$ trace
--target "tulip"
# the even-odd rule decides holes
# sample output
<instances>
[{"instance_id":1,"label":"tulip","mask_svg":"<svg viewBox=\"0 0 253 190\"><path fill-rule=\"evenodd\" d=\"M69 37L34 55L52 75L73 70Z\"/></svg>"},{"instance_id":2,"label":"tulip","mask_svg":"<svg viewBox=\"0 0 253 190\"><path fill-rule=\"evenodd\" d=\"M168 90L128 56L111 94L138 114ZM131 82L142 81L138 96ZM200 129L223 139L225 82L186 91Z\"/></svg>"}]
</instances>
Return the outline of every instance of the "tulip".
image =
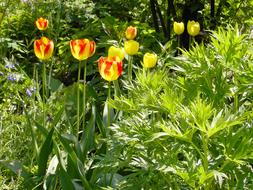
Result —
<instances>
[{"instance_id":1,"label":"tulip","mask_svg":"<svg viewBox=\"0 0 253 190\"><path fill-rule=\"evenodd\" d=\"M114 56L120 57L118 58L122 61L124 58L124 50L122 48L114 47L116 46L111 46L108 51L108 57L116 57Z\"/></svg>"},{"instance_id":2,"label":"tulip","mask_svg":"<svg viewBox=\"0 0 253 190\"><path fill-rule=\"evenodd\" d=\"M128 40L132 40L136 37L137 33L137 28L132 26L129 26L126 30L125 35Z\"/></svg>"},{"instance_id":3,"label":"tulip","mask_svg":"<svg viewBox=\"0 0 253 190\"><path fill-rule=\"evenodd\" d=\"M96 45L94 41L90 41L87 39L81 39L77 40L71 40L70 43L71 52L74 58L78 59L80 61L87 59L92 56L95 52Z\"/></svg>"},{"instance_id":4,"label":"tulip","mask_svg":"<svg viewBox=\"0 0 253 190\"><path fill-rule=\"evenodd\" d=\"M198 34L200 30L200 24L198 22L192 21L188 21L187 26L187 30L189 35L194 37L194 36L198 35Z\"/></svg>"},{"instance_id":5,"label":"tulip","mask_svg":"<svg viewBox=\"0 0 253 190\"><path fill-rule=\"evenodd\" d=\"M146 68L152 68L156 65L157 61L157 55L155 54L149 53L145 53L144 57L143 58L143 67Z\"/></svg>"},{"instance_id":6,"label":"tulip","mask_svg":"<svg viewBox=\"0 0 253 190\"><path fill-rule=\"evenodd\" d=\"M40 60L44 60L48 59L52 56L54 48L54 44L52 40L49 40L49 39L45 37L41 37L41 39L37 40L35 40L34 45L34 50L35 54Z\"/></svg>"},{"instance_id":7,"label":"tulip","mask_svg":"<svg viewBox=\"0 0 253 190\"><path fill-rule=\"evenodd\" d=\"M123 68L122 63L122 62L119 57L101 57L98 62L99 72L102 77L103 78L108 81L113 81L118 79L118 78L122 73Z\"/></svg>"},{"instance_id":8,"label":"tulip","mask_svg":"<svg viewBox=\"0 0 253 190\"><path fill-rule=\"evenodd\" d=\"M139 44L138 42L133 40L128 40L130 41L126 41L124 44L124 48L125 52L129 55L134 55L138 53L139 48Z\"/></svg>"},{"instance_id":9,"label":"tulip","mask_svg":"<svg viewBox=\"0 0 253 190\"><path fill-rule=\"evenodd\" d=\"M41 30L46 30L48 26L48 20L41 17L40 18L35 21L37 22L35 22L38 29Z\"/></svg>"},{"instance_id":10,"label":"tulip","mask_svg":"<svg viewBox=\"0 0 253 190\"><path fill-rule=\"evenodd\" d=\"M184 23L182 22L174 22L173 25L174 32L178 35L181 35L184 31Z\"/></svg>"},{"instance_id":11,"label":"tulip","mask_svg":"<svg viewBox=\"0 0 253 190\"><path fill-rule=\"evenodd\" d=\"M94 41L91 41L87 39L79 39L77 40L71 40L70 43L70 47L73 57L80 61L79 63L78 72L78 84L77 86L79 87L81 71L81 62L82 60L86 60L90 57L95 53L96 45ZM83 114L83 128L85 127L85 123L86 103L86 64L84 64L83 81ZM78 138L80 121L79 117L80 113L80 107L79 109L80 103L79 105L80 97L79 88L77 88L77 136Z\"/></svg>"}]
</instances>

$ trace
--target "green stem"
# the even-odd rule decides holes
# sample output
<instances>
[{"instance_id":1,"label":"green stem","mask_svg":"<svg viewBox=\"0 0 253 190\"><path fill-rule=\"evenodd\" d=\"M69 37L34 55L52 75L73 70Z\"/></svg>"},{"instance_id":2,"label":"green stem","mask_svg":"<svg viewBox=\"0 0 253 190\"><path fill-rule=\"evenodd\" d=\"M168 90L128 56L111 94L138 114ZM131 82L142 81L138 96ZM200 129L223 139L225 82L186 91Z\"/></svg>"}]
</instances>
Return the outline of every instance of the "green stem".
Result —
<instances>
[{"instance_id":1,"label":"green stem","mask_svg":"<svg viewBox=\"0 0 253 190\"><path fill-rule=\"evenodd\" d=\"M77 125L76 129L77 127L76 136L78 137L79 132L80 120L80 116L79 118L80 114L80 95L79 86L80 82L81 68L81 62L79 62L78 69L78 74L77 89Z\"/></svg>"},{"instance_id":2,"label":"green stem","mask_svg":"<svg viewBox=\"0 0 253 190\"><path fill-rule=\"evenodd\" d=\"M129 55L128 58L128 78L129 82L132 81L132 65L133 57Z\"/></svg>"},{"instance_id":3,"label":"green stem","mask_svg":"<svg viewBox=\"0 0 253 190\"><path fill-rule=\"evenodd\" d=\"M107 102L108 116L107 114L108 118L107 125L108 129L110 125L110 119L111 115L110 117L110 111L109 100L111 97L111 85L109 81L108 84L108 97Z\"/></svg>"},{"instance_id":4,"label":"green stem","mask_svg":"<svg viewBox=\"0 0 253 190\"><path fill-rule=\"evenodd\" d=\"M33 71L33 85L32 83L33 88L35 88L35 89L34 93L32 94L33 102L34 116L34 120L35 118L35 101L36 93L35 92L38 91L38 87L36 75L37 75L36 72L37 74L36 70L37 72L36 68L36 64L34 64ZM36 87L34 87L35 85Z\"/></svg>"},{"instance_id":5,"label":"green stem","mask_svg":"<svg viewBox=\"0 0 253 190\"><path fill-rule=\"evenodd\" d=\"M48 79L48 90L49 88L48 94L50 94L51 90L51 84L52 72L53 66L53 62L51 62L50 67Z\"/></svg>"},{"instance_id":6,"label":"green stem","mask_svg":"<svg viewBox=\"0 0 253 190\"><path fill-rule=\"evenodd\" d=\"M46 107L45 109L46 101L47 94L46 90L47 86L46 75L46 67L45 62L41 63L43 64L43 72L42 76L43 74L42 78L43 76L42 83L42 95L43 111L43 127L46 127Z\"/></svg>"},{"instance_id":7,"label":"green stem","mask_svg":"<svg viewBox=\"0 0 253 190\"><path fill-rule=\"evenodd\" d=\"M178 45L177 52L179 55L180 51L179 49L180 47L180 35L177 35L177 39Z\"/></svg>"},{"instance_id":8,"label":"green stem","mask_svg":"<svg viewBox=\"0 0 253 190\"><path fill-rule=\"evenodd\" d=\"M115 92L115 97L119 97L120 95L120 89L118 80L114 80L113 82L114 86L114 91L115 89L114 94Z\"/></svg>"},{"instance_id":9,"label":"green stem","mask_svg":"<svg viewBox=\"0 0 253 190\"><path fill-rule=\"evenodd\" d=\"M86 114L86 80L87 70L86 65L87 61L85 61L84 63L84 67L83 82L83 132L85 129L85 122L86 116L85 118Z\"/></svg>"},{"instance_id":10,"label":"green stem","mask_svg":"<svg viewBox=\"0 0 253 190\"><path fill-rule=\"evenodd\" d=\"M194 46L195 40L196 39L192 36L190 36L189 39L189 49L190 49Z\"/></svg>"}]
</instances>

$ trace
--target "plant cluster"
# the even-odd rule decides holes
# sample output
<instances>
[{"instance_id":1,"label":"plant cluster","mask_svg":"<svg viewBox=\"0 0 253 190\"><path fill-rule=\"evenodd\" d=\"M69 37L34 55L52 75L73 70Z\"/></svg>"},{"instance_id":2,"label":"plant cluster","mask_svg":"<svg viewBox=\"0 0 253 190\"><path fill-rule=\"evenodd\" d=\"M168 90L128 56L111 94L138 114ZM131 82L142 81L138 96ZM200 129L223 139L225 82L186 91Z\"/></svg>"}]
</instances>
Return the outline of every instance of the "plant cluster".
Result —
<instances>
[{"instance_id":1,"label":"plant cluster","mask_svg":"<svg viewBox=\"0 0 253 190\"><path fill-rule=\"evenodd\" d=\"M251 21L244 8L252 5L251 1L240 2L224 0L207 2L200 0L193 1L151 1L141 0L137 6L135 1L129 0L123 2L115 0L108 2L96 0L47 1L37 0L4 0L0 9L0 139L0 189L46 189L50 190L119 189L253 189L253 129L252 101L253 59L252 39L248 25ZM228 23L237 23L234 14L246 19L245 23L232 27ZM186 10L191 11L192 18L183 18ZM227 10L221 14L217 16L218 10ZM209 21L209 10L211 17L217 19ZM207 33L205 29L215 29ZM189 47L183 46L186 41ZM214 7L218 9L216 14Z\"/></svg>"}]
</instances>

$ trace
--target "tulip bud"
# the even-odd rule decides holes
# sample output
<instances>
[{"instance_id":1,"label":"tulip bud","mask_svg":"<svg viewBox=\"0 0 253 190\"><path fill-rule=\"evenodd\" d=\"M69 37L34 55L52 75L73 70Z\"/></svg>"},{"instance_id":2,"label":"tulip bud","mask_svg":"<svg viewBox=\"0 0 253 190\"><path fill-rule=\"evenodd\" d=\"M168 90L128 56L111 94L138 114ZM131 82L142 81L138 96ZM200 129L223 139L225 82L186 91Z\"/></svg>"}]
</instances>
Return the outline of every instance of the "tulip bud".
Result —
<instances>
[{"instance_id":1,"label":"tulip bud","mask_svg":"<svg viewBox=\"0 0 253 190\"><path fill-rule=\"evenodd\" d=\"M41 17L42 18L37 19L35 23L36 23L37 28L40 30L46 30L48 26L48 20Z\"/></svg>"},{"instance_id":2,"label":"tulip bud","mask_svg":"<svg viewBox=\"0 0 253 190\"><path fill-rule=\"evenodd\" d=\"M174 22L173 25L174 32L178 35L181 35L184 31L184 23L182 22Z\"/></svg>"},{"instance_id":3,"label":"tulip bud","mask_svg":"<svg viewBox=\"0 0 253 190\"><path fill-rule=\"evenodd\" d=\"M52 41L45 37L41 37L41 39L37 40L34 41L34 50L35 54L40 60L44 60L48 59L52 56L54 48L54 44L53 41Z\"/></svg>"},{"instance_id":4,"label":"tulip bud","mask_svg":"<svg viewBox=\"0 0 253 190\"><path fill-rule=\"evenodd\" d=\"M139 44L138 42L133 40L128 40L130 41L125 41L124 45L124 49L127 54L130 55L134 55L138 53L139 48Z\"/></svg>"},{"instance_id":5,"label":"tulip bud","mask_svg":"<svg viewBox=\"0 0 253 190\"><path fill-rule=\"evenodd\" d=\"M108 57L113 57L118 56L122 62L123 58L124 60L124 50L122 48L114 47L116 46L111 46L108 51Z\"/></svg>"},{"instance_id":6,"label":"tulip bud","mask_svg":"<svg viewBox=\"0 0 253 190\"><path fill-rule=\"evenodd\" d=\"M132 26L129 26L126 30L125 34L127 39L130 40L132 40L136 37L137 33L137 28Z\"/></svg>"},{"instance_id":7,"label":"tulip bud","mask_svg":"<svg viewBox=\"0 0 253 190\"><path fill-rule=\"evenodd\" d=\"M188 21L187 26L187 30L189 35L194 37L194 36L198 35L198 34L200 30L200 24L198 22L192 21Z\"/></svg>"},{"instance_id":8,"label":"tulip bud","mask_svg":"<svg viewBox=\"0 0 253 190\"><path fill-rule=\"evenodd\" d=\"M98 62L99 72L102 77L103 78L108 81L113 81L118 79L118 78L122 73L123 68L122 63L122 61L118 58L120 57L101 57Z\"/></svg>"},{"instance_id":9,"label":"tulip bud","mask_svg":"<svg viewBox=\"0 0 253 190\"><path fill-rule=\"evenodd\" d=\"M90 41L87 39L81 39L77 40L71 40L70 43L71 52L74 58L78 59L80 61L87 59L92 56L95 52L96 45L94 41Z\"/></svg>"},{"instance_id":10,"label":"tulip bud","mask_svg":"<svg viewBox=\"0 0 253 190\"><path fill-rule=\"evenodd\" d=\"M149 53L145 53L145 55L143 57L143 67L146 68L152 68L156 65L157 61L157 55L155 54Z\"/></svg>"}]
</instances>

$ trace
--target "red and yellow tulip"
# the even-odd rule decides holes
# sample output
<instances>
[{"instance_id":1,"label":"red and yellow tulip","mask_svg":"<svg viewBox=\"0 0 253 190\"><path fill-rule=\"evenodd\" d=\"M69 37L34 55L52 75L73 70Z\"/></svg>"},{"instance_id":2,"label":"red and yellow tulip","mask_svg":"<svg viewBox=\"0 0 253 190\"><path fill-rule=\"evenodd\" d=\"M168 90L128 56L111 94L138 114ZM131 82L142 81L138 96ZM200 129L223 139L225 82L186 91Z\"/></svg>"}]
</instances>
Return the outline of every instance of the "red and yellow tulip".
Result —
<instances>
[{"instance_id":1,"label":"red and yellow tulip","mask_svg":"<svg viewBox=\"0 0 253 190\"><path fill-rule=\"evenodd\" d=\"M36 40L34 42L34 50L35 54L40 60L44 60L48 59L52 56L54 49L54 45L53 41L48 39L49 38L43 37L40 38L42 39Z\"/></svg>"},{"instance_id":2,"label":"red and yellow tulip","mask_svg":"<svg viewBox=\"0 0 253 190\"><path fill-rule=\"evenodd\" d=\"M178 35L181 35L184 31L184 23L182 22L174 22L173 24L173 28L174 32Z\"/></svg>"},{"instance_id":3,"label":"red and yellow tulip","mask_svg":"<svg viewBox=\"0 0 253 190\"><path fill-rule=\"evenodd\" d=\"M128 40L130 41L126 41L124 44L124 48L125 52L129 55L134 55L138 53L139 48L139 44L138 42L133 40Z\"/></svg>"},{"instance_id":4,"label":"red and yellow tulip","mask_svg":"<svg viewBox=\"0 0 253 190\"><path fill-rule=\"evenodd\" d=\"M115 57L115 56L119 57L121 61L124 59L124 52L123 48L119 48L114 46L111 46L108 51L108 57Z\"/></svg>"},{"instance_id":5,"label":"red and yellow tulip","mask_svg":"<svg viewBox=\"0 0 253 190\"><path fill-rule=\"evenodd\" d=\"M145 55L143 57L143 67L146 68L152 68L156 65L157 61L157 55L152 53L145 53Z\"/></svg>"},{"instance_id":6,"label":"red and yellow tulip","mask_svg":"<svg viewBox=\"0 0 253 190\"><path fill-rule=\"evenodd\" d=\"M74 58L78 59L80 61L87 59L93 55L95 53L96 45L94 41L91 41L87 39L80 39L76 40L71 40L70 43L71 52Z\"/></svg>"},{"instance_id":7,"label":"red and yellow tulip","mask_svg":"<svg viewBox=\"0 0 253 190\"><path fill-rule=\"evenodd\" d=\"M137 28L132 26L129 26L126 30L125 35L128 40L133 40L137 35Z\"/></svg>"},{"instance_id":8,"label":"red and yellow tulip","mask_svg":"<svg viewBox=\"0 0 253 190\"><path fill-rule=\"evenodd\" d=\"M198 22L192 21L188 21L187 26L187 30L189 35L194 37L195 36L199 34L200 28L200 24Z\"/></svg>"},{"instance_id":9,"label":"red and yellow tulip","mask_svg":"<svg viewBox=\"0 0 253 190\"><path fill-rule=\"evenodd\" d=\"M99 72L102 77L103 78L108 81L112 81L117 80L120 75L122 74L123 66L122 62L119 57L115 56L116 57L101 57L98 62L98 64Z\"/></svg>"},{"instance_id":10,"label":"red and yellow tulip","mask_svg":"<svg viewBox=\"0 0 253 190\"><path fill-rule=\"evenodd\" d=\"M46 30L48 26L48 20L44 18L40 17L40 18L35 21L37 22L35 22L38 29L41 30Z\"/></svg>"}]
</instances>

